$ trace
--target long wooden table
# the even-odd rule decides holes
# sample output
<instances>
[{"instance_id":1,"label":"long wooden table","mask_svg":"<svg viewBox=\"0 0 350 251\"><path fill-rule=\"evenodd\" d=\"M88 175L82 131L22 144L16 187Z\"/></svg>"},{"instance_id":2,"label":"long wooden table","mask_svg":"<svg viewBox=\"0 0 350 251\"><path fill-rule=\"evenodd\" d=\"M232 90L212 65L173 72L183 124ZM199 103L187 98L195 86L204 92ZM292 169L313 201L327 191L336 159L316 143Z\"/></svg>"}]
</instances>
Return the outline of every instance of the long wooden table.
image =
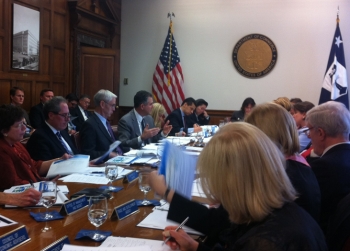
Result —
<instances>
[{"instance_id":1,"label":"long wooden table","mask_svg":"<svg viewBox=\"0 0 350 251\"><path fill-rule=\"evenodd\" d=\"M10 230L20 226L25 225L30 238L30 241L16 248L15 250L41 250L62 237L67 235L71 244L85 246L98 246L101 244L88 239L80 240L75 240L77 233L82 229L96 229L89 221L87 216L88 208L86 207L80 211L67 216L60 220L49 221L48 224L52 229L44 233L40 230L45 226L46 222L37 222L30 216L29 212L45 212L46 208L16 208L14 209L0 208L0 214L18 222L18 225L0 228L0 236ZM108 231L112 231L112 236L132 237L159 240L162 240L162 230L152 229L139 227L135 226L144 219L152 210L153 206L139 207L140 212L130 216L122 220L110 219L114 208L132 199L143 199L143 194L139 189L137 181L127 184L123 184L121 180L117 180L112 184L116 186L123 186L123 190L113 194L114 198L108 201L108 218L104 224L98 228L101 230ZM98 187L102 185L78 183L64 183L59 180L58 185L67 185L69 189L68 199L73 194L87 187ZM152 190L148 194L148 199L154 198ZM61 207L53 207L48 210L59 210Z\"/></svg>"}]
</instances>

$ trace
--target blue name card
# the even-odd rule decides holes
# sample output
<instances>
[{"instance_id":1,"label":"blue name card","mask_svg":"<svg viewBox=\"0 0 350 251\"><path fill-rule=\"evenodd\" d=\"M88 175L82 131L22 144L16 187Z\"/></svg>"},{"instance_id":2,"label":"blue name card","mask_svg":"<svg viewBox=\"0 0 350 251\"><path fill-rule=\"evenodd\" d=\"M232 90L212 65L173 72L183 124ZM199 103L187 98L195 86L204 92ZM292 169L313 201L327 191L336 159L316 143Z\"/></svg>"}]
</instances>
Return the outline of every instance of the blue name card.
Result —
<instances>
[{"instance_id":1,"label":"blue name card","mask_svg":"<svg viewBox=\"0 0 350 251\"><path fill-rule=\"evenodd\" d=\"M124 183L130 183L134 181L138 178L139 175L138 172L134 171L126 175L125 176L123 182Z\"/></svg>"},{"instance_id":2,"label":"blue name card","mask_svg":"<svg viewBox=\"0 0 350 251\"><path fill-rule=\"evenodd\" d=\"M40 251L58 251L62 250L62 249L65 243L66 244L70 244L70 242L68 238L68 236L65 236L56 241L51 244Z\"/></svg>"},{"instance_id":3,"label":"blue name card","mask_svg":"<svg viewBox=\"0 0 350 251\"><path fill-rule=\"evenodd\" d=\"M139 212L139 210L137 204L135 200L131 200L115 208L113 211L111 218L113 218L117 217L119 221L127 217Z\"/></svg>"},{"instance_id":4,"label":"blue name card","mask_svg":"<svg viewBox=\"0 0 350 251\"><path fill-rule=\"evenodd\" d=\"M60 211L60 214L63 215L69 215L82 209L88 206L88 201L86 196L84 195L78 197L64 203Z\"/></svg>"},{"instance_id":5,"label":"blue name card","mask_svg":"<svg viewBox=\"0 0 350 251\"><path fill-rule=\"evenodd\" d=\"M1 236L0 237L0 250L3 251L12 249L21 245L29 241L30 239L26 230L25 226L22 226L9 232Z\"/></svg>"}]
</instances>

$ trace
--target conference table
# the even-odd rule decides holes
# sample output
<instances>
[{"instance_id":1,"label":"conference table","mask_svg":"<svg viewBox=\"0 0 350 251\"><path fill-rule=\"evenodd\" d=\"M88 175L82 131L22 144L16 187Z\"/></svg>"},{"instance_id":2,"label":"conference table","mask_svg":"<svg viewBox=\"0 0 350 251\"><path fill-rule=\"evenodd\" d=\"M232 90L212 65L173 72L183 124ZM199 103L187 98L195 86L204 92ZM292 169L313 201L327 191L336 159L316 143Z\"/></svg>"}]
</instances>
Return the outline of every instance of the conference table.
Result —
<instances>
[{"instance_id":1,"label":"conference table","mask_svg":"<svg viewBox=\"0 0 350 251\"><path fill-rule=\"evenodd\" d=\"M17 250L41 250L62 237L68 236L70 244L84 246L98 246L102 243L87 239L75 240L76 235L80 230L85 229L95 230L95 228L89 221L87 216L88 206L70 215L64 216L64 218L59 220L48 221L48 225L52 229L46 232L41 232L41 229L45 226L46 222L37 222L30 216L29 212L45 212L46 208L7 208L1 207L0 214L17 222L19 224L0 228L0 236L11 230L25 224L29 237L31 240L14 249ZM122 190L113 194L114 198L108 201L108 218L105 223L100 226L98 230L108 231L112 231L112 236L131 237L158 240L162 240L162 230L138 227L136 225L142 221L152 210L153 206L145 206L139 207L140 212L121 220L111 219L114 208L133 199L143 199L143 192L140 191L137 180L130 183L123 183L121 179L113 182L113 186L123 186ZM58 185L67 185L69 191L68 198L73 194L87 187L96 188L102 186L97 184L74 183L58 181ZM154 195L151 190L146 197L153 200ZM55 210L59 211L61 207L53 207L48 210Z\"/></svg>"}]
</instances>

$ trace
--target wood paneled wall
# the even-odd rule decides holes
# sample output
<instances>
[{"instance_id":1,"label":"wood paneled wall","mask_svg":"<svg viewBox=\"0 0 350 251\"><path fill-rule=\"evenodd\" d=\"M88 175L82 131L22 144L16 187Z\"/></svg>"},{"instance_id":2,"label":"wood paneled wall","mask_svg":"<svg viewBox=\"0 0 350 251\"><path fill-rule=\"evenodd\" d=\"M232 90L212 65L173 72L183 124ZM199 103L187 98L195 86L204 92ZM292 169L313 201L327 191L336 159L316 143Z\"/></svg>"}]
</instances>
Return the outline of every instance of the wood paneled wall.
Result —
<instances>
[{"instance_id":1,"label":"wood paneled wall","mask_svg":"<svg viewBox=\"0 0 350 251\"><path fill-rule=\"evenodd\" d=\"M42 89L46 88L50 88L54 90L55 95L65 95L71 91L69 68L70 70L69 38L69 14L66 0L9 0L5 1L0 1L0 54L0 104L7 104L10 102L9 91L12 86L21 86L25 91L25 99L23 108L29 110L31 106L39 103L39 94ZM40 11L39 66L38 71L22 70L12 68L12 41L13 3L17 4Z\"/></svg>"}]
</instances>

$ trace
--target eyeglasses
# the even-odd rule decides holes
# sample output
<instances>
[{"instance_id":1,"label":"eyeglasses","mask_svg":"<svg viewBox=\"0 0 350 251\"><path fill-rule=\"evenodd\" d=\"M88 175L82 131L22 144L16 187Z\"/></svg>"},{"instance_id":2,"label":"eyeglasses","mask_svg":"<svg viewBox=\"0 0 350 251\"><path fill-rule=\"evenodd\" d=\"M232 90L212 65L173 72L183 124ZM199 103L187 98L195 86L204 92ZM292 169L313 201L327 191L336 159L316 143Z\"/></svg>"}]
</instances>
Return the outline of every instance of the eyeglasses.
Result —
<instances>
[{"instance_id":1,"label":"eyeglasses","mask_svg":"<svg viewBox=\"0 0 350 251\"><path fill-rule=\"evenodd\" d=\"M55 113L54 111L54 114L58 115L66 119L70 119L71 118L71 114L69 113L65 113L59 114L61 113Z\"/></svg>"},{"instance_id":2,"label":"eyeglasses","mask_svg":"<svg viewBox=\"0 0 350 251\"><path fill-rule=\"evenodd\" d=\"M27 125L24 121L16 125L11 126L17 129L19 129L23 127L23 126L27 127Z\"/></svg>"},{"instance_id":3,"label":"eyeglasses","mask_svg":"<svg viewBox=\"0 0 350 251\"><path fill-rule=\"evenodd\" d=\"M110 104L105 101L104 102L104 103L112 107L113 109L113 107L116 108L116 104Z\"/></svg>"},{"instance_id":4,"label":"eyeglasses","mask_svg":"<svg viewBox=\"0 0 350 251\"><path fill-rule=\"evenodd\" d=\"M315 127L311 127L307 128L304 128L306 129L302 132L305 133L308 137L310 134L310 130L311 130Z\"/></svg>"}]
</instances>

